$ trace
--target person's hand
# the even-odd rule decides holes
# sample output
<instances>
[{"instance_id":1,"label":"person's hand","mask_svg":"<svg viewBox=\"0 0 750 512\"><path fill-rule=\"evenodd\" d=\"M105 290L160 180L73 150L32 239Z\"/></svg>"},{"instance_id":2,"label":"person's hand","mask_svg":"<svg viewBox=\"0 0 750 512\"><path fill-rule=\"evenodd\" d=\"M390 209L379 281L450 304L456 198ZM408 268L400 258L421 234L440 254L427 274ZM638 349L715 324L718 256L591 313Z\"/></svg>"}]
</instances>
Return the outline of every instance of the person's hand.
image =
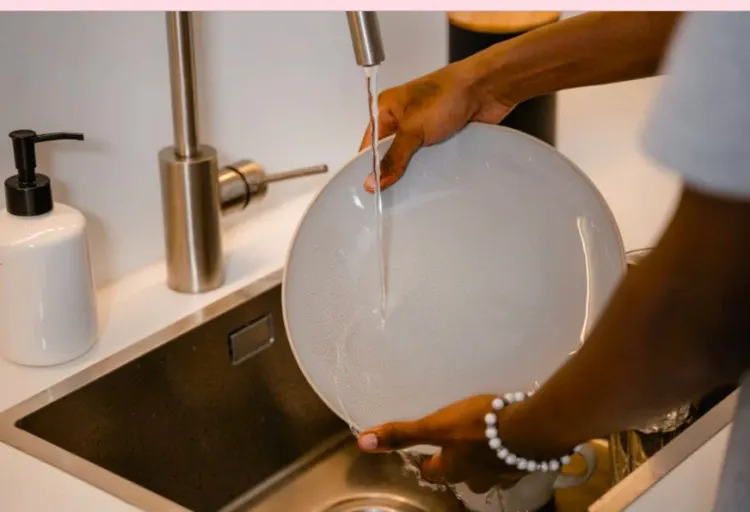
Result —
<instances>
[{"instance_id":1,"label":"person's hand","mask_svg":"<svg viewBox=\"0 0 750 512\"><path fill-rule=\"evenodd\" d=\"M379 110L379 139L395 134L394 140L381 162L381 188L385 188L396 182L404 173L411 157L421 146L434 144L446 139L473 121L495 124L499 123L514 107L512 102L494 97L481 86L473 57L449 65L430 74L407 83L384 91L378 98ZM360 151L372 145L372 126L369 125L361 144ZM365 189L374 192L374 176L370 175L365 182Z\"/></svg>"},{"instance_id":2,"label":"person's hand","mask_svg":"<svg viewBox=\"0 0 750 512\"><path fill-rule=\"evenodd\" d=\"M389 423L363 432L358 439L359 448L366 452L385 452L399 450L419 445L428 445L440 447L440 452L425 461L421 468L422 475L426 480L437 483L454 483L465 482L473 492L484 493L496 486L507 488L513 486L525 473L505 464L489 446L485 433L485 415L492 410L491 405L494 395L479 395L457 402L423 418L412 422ZM516 406L512 404L498 413L498 425L510 420L508 413Z\"/></svg>"}]
</instances>

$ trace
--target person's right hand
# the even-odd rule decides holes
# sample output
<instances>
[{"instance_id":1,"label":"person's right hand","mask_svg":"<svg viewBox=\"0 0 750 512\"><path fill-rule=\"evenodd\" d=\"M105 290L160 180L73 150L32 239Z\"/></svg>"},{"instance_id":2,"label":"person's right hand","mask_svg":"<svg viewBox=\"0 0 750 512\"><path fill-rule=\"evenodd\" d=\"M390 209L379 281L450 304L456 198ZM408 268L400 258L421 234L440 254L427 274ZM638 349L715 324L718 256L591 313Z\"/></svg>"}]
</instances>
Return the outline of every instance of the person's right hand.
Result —
<instances>
[{"instance_id":1,"label":"person's right hand","mask_svg":"<svg viewBox=\"0 0 750 512\"><path fill-rule=\"evenodd\" d=\"M422 146L434 144L446 139L473 121L495 124L499 123L513 108L512 102L493 97L482 89L473 56L464 60L449 65L423 77L385 91L378 97L379 111L379 139L395 134L394 140L381 162L381 188L386 188L396 182L404 173L411 157ZM360 151L372 145L372 125L367 130L361 143ZM374 176L370 175L365 182L365 189L374 192Z\"/></svg>"},{"instance_id":2,"label":"person's right hand","mask_svg":"<svg viewBox=\"0 0 750 512\"><path fill-rule=\"evenodd\" d=\"M425 445L440 447L440 451L422 462L420 468L422 477L433 483L465 483L474 493L484 493L496 486L504 488L512 487L526 473L504 463L488 445L485 433L485 415L492 410L493 395L478 395L457 402L415 421L406 421L384 424L363 432L358 439L359 448L365 452L376 453L403 450L414 446ZM515 404L498 414L498 421L504 425L509 419L508 412Z\"/></svg>"}]
</instances>

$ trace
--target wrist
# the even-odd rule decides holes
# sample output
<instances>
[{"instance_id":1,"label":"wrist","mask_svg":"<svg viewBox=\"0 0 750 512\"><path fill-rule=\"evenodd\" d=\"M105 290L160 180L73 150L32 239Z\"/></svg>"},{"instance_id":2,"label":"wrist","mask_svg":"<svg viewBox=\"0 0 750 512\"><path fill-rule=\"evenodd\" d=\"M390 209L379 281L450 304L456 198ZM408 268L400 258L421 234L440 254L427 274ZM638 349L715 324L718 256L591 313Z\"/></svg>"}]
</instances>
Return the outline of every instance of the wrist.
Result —
<instances>
[{"instance_id":1,"label":"wrist","mask_svg":"<svg viewBox=\"0 0 750 512\"><path fill-rule=\"evenodd\" d=\"M530 63L518 62L517 41L512 39L495 45L476 54L467 60L471 60L471 73L473 77L473 87L477 94L486 102L492 102L511 108L537 95L533 90L533 76L528 75L531 70Z\"/></svg>"},{"instance_id":2,"label":"wrist","mask_svg":"<svg viewBox=\"0 0 750 512\"><path fill-rule=\"evenodd\" d=\"M554 426L548 419L541 419L537 417L534 408L534 396L522 402L513 403L498 413L498 434L504 446L517 455L526 459L545 460L558 458L570 453L577 443L563 440Z\"/></svg>"}]
</instances>

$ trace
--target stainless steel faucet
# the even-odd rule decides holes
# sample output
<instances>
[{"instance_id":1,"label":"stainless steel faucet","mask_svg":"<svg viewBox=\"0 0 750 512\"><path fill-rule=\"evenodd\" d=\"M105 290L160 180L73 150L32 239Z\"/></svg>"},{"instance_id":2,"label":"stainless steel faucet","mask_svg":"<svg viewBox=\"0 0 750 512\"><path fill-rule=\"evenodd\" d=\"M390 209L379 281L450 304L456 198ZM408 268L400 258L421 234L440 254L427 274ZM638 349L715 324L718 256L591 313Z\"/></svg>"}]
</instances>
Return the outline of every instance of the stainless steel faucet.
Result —
<instances>
[{"instance_id":1,"label":"stainless steel faucet","mask_svg":"<svg viewBox=\"0 0 750 512\"><path fill-rule=\"evenodd\" d=\"M217 152L212 146L200 143L197 116L197 89L191 12L166 12L174 138L174 145L162 149L159 154L166 251L167 281L169 287L175 291L187 293L200 293L219 288L224 283L224 260L221 231L221 216L244 209L252 199L264 195L270 182L327 172L327 165L319 165L267 176L262 166L250 160L243 160L219 169Z\"/></svg>"},{"instance_id":2,"label":"stainless steel faucet","mask_svg":"<svg viewBox=\"0 0 750 512\"><path fill-rule=\"evenodd\" d=\"M357 64L363 67L371 67L381 64L385 59L385 55L377 17L377 13L370 11L346 11L347 18L354 51Z\"/></svg>"}]
</instances>

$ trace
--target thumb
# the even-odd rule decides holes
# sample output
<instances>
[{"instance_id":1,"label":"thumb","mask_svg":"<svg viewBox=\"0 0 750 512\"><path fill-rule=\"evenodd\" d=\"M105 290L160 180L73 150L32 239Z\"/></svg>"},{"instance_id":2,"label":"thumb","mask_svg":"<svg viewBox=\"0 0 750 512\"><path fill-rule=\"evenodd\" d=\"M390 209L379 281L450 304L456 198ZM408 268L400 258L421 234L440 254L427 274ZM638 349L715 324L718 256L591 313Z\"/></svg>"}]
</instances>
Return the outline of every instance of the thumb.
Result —
<instances>
[{"instance_id":1,"label":"thumb","mask_svg":"<svg viewBox=\"0 0 750 512\"><path fill-rule=\"evenodd\" d=\"M381 164L381 189L387 188L400 179L404 173L409 162L413 155L423 145L423 137L420 131L398 129L396 133L395 137L390 147L383 158ZM371 174L365 182L365 189L369 192L374 192L375 188L375 177Z\"/></svg>"},{"instance_id":2,"label":"thumb","mask_svg":"<svg viewBox=\"0 0 750 512\"><path fill-rule=\"evenodd\" d=\"M397 128L397 123L391 114L389 109L381 107L379 112L378 133L378 142L384 138L393 135ZM373 145L373 127L372 123L368 123L367 127L361 142L359 152Z\"/></svg>"}]
</instances>

